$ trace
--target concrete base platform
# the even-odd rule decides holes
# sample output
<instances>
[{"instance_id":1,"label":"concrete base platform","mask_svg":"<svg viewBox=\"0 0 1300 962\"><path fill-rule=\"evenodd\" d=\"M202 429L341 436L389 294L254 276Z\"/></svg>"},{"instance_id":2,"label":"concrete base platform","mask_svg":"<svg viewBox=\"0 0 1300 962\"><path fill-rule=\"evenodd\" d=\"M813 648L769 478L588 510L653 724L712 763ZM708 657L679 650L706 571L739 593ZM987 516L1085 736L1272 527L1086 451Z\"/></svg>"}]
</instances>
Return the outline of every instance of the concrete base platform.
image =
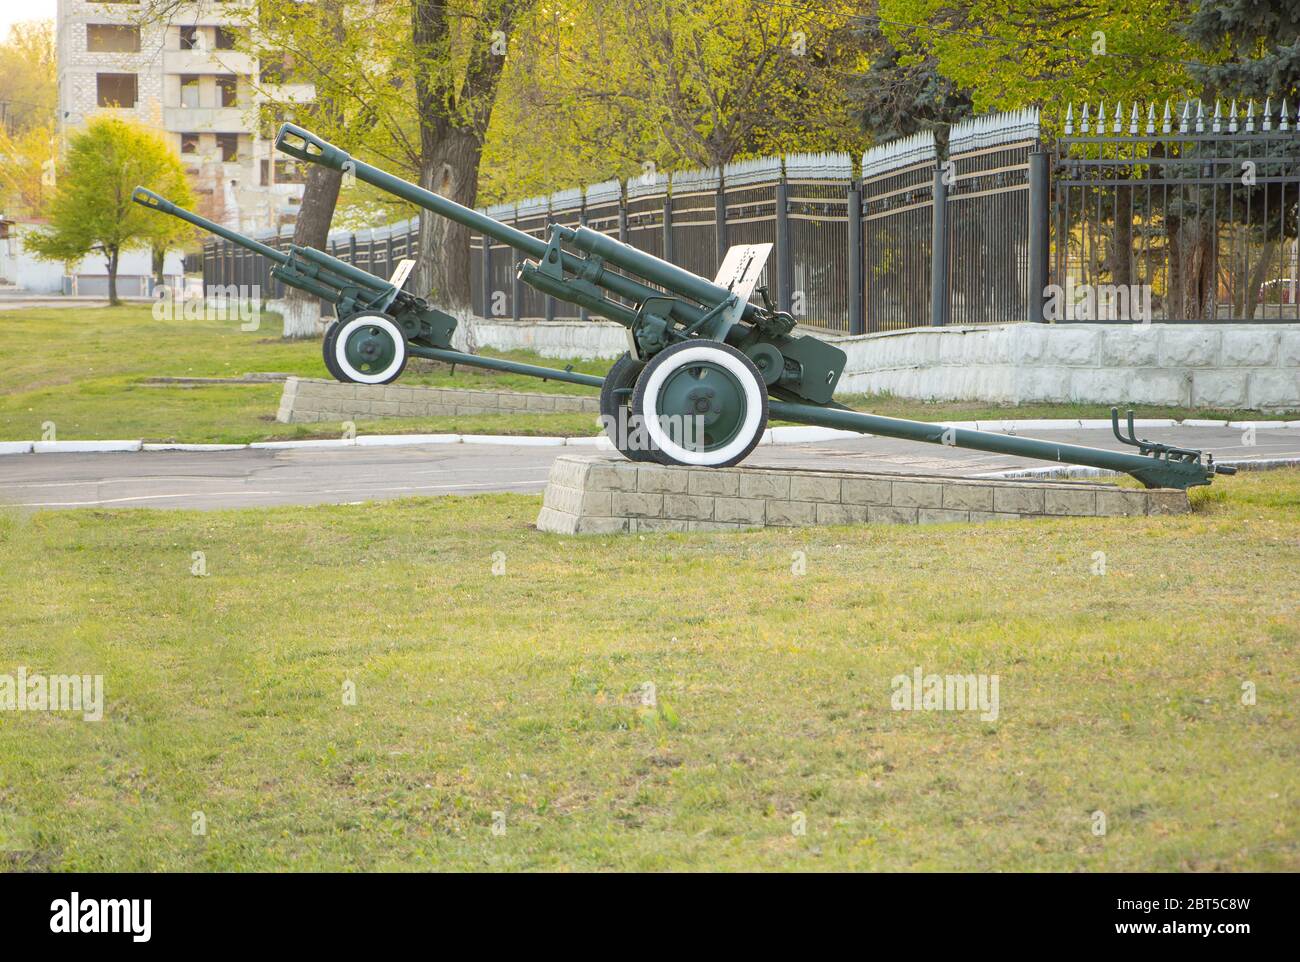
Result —
<instances>
[{"instance_id":1,"label":"concrete base platform","mask_svg":"<svg viewBox=\"0 0 1300 962\"><path fill-rule=\"evenodd\" d=\"M1190 510L1186 491L1170 489L1142 490L1088 482L970 479L935 476L747 467L720 469L653 466L591 455L562 455L553 462L537 524L539 530L566 534L665 531L706 531L836 524L974 522L1042 517L1151 515L1185 513Z\"/></svg>"},{"instance_id":2,"label":"concrete base platform","mask_svg":"<svg viewBox=\"0 0 1300 962\"><path fill-rule=\"evenodd\" d=\"M514 414L573 412L599 413L597 397L540 393L453 389L342 383L330 380L290 377L286 380L277 419L281 423L309 423L397 417L418 417L509 413Z\"/></svg>"}]
</instances>

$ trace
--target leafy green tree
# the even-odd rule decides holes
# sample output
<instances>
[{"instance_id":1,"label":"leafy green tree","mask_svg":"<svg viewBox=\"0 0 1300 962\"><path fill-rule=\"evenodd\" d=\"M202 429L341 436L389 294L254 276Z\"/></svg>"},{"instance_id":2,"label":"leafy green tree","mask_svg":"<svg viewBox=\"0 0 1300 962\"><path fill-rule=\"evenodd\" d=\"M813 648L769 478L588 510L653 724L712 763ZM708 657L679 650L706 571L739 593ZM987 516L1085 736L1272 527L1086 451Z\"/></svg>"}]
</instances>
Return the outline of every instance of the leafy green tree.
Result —
<instances>
[{"instance_id":1,"label":"leafy green tree","mask_svg":"<svg viewBox=\"0 0 1300 962\"><path fill-rule=\"evenodd\" d=\"M294 120L332 140L351 145L354 141L354 119L363 130L367 119L346 109L349 98L339 94L351 58L369 53L373 37L366 27L364 7L373 6L356 0L317 0L308 4L292 0L260 0L252 4L229 5L227 36L236 51L258 59L259 72L245 79L257 95L247 113L249 122L259 124L268 135L284 120ZM294 228L294 244L325 249L342 181L341 172L309 164L304 172L304 192ZM287 288L282 312L284 337L313 337L321 331L320 299L295 288ZM192 0L143 0L139 20L157 25L192 21ZM312 83L316 95L309 101L302 101L297 83Z\"/></svg>"},{"instance_id":2,"label":"leafy green tree","mask_svg":"<svg viewBox=\"0 0 1300 962\"><path fill-rule=\"evenodd\" d=\"M850 95L858 110L862 127L876 141L885 141L925 130L933 131L941 146L946 145L947 127L974 113L971 93L940 72L936 55L917 42L914 29L909 28L905 45L911 52L905 55L882 31L878 22L868 20L858 27L862 45L872 53L867 69L848 81Z\"/></svg>"},{"instance_id":3,"label":"leafy green tree","mask_svg":"<svg viewBox=\"0 0 1300 962\"><path fill-rule=\"evenodd\" d=\"M303 3L293 0L259 0L228 12L242 19L235 43L260 61L260 74L252 79L267 127L291 118L355 154L467 206L476 205L482 146L496 101L498 83L518 28L536 0L349 0ZM411 288L431 295L446 308L467 317L470 303L469 230L421 209L417 261ZM304 202L316 241L334 208L327 191L315 191L309 178ZM164 20L186 15L187 0L145 0L152 18ZM297 83L315 86L315 100L303 103ZM328 181L329 174L308 171L308 177ZM375 196L363 190L358 194L369 203Z\"/></svg>"},{"instance_id":4,"label":"leafy green tree","mask_svg":"<svg viewBox=\"0 0 1300 962\"><path fill-rule=\"evenodd\" d=\"M21 21L11 26L7 38L0 43L0 126L10 135L17 136L34 127L52 124L56 118L57 90L57 72L53 21Z\"/></svg>"},{"instance_id":5,"label":"leafy green tree","mask_svg":"<svg viewBox=\"0 0 1300 962\"><path fill-rule=\"evenodd\" d=\"M815 7L761 0L706 0L688 5L652 0L626 0L624 37L636 85L663 138L664 152L692 165L720 166L748 153L773 153L832 149L846 145L855 135L843 106L843 88L831 67L841 35L850 33L846 4L828 1ZM839 65L846 75L854 65L851 61Z\"/></svg>"},{"instance_id":6,"label":"leafy green tree","mask_svg":"<svg viewBox=\"0 0 1300 962\"><path fill-rule=\"evenodd\" d=\"M44 206L45 198L52 189L55 176L57 149L57 136L53 125L37 125L12 136L0 128L0 211L13 215L33 216Z\"/></svg>"},{"instance_id":7,"label":"leafy green tree","mask_svg":"<svg viewBox=\"0 0 1300 962\"><path fill-rule=\"evenodd\" d=\"M1171 26L1185 21L1187 0L878 0L881 30L899 53L899 65L908 66L932 60L938 73L968 95L976 112L1040 105L1048 127L1060 122L1066 104L1160 101L1188 88L1191 81L1187 67L1197 52L1187 38Z\"/></svg>"},{"instance_id":8,"label":"leafy green tree","mask_svg":"<svg viewBox=\"0 0 1300 962\"><path fill-rule=\"evenodd\" d=\"M133 121L101 115L90 120L82 130L70 135L66 157L58 172L57 187L44 212L49 226L28 236L25 246L41 258L70 262L96 252L105 258L108 270L110 303L119 304L116 281L120 252L133 247L146 247L157 253L182 244L190 235L176 220L153 213L130 200L135 185L149 186L183 207L192 207L194 202L180 158L153 131Z\"/></svg>"},{"instance_id":9,"label":"leafy green tree","mask_svg":"<svg viewBox=\"0 0 1300 962\"><path fill-rule=\"evenodd\" d=\"M347 130L349 119L334 83L331 70L319 65L333 61L340 47L347 49L346 0L321 0L311 4L263 1L256 30L245 30L238 35L246 50L264 59L283 47L280 39L291 36L296 46L312 51L297 68L299 73L308 75L316 90L313 102L294 106L295 120L315 128L327 127L335 137L340 129ZM312 164L305 170L304 191L294 229L294 244L325 250L342 183L342 172ZM286 289L282 313L284 337L311 337L323 329L319 297L293 287ZM285 116L286 106L280 97L269 100L273 121ZM280 80L274 68L267 74L268 81Z\"/></svg>"},{"instance_id":10,"label":"leafy green tree","mask_svg":"<svg viewBox=\"0 0 1300 962\"><path fill-rule=\"evenodd\" d=\"M1207 101L1223 97L1270 101L1274 112L1285 102L1293 111L1300 100L1300 0L1199 0L1181 32L1204 51L1202 59L1190 68ZM1235 221L1249 238L1252 261L1231 263L1226 273L1231 283L1234 316L1253 318L1258 308L1263 281L1274 267L1279 245L1296 236L1298 192L1294 181L1271 182L1263 178L1252 186L1234 185L1233 191L1215 190L1186 218L1192 226L1211 223L1216 215L1220 221ZM1292 163L1295 148L1287 142L1273 140L1254 145L1235 144L1236 164L1249 163L1271 174ZM1213 236L1205 243L1207 272L1216 270L1220 247ZM1217 286L1217 277L1212 273L1203 287Z\"/></svg>"},{"instance_id":11,"label":"leafy green tree","mask_svg":"<svg viewBox=\"0 0 1300 962\"><path fill-rule=\"evenodd\" d=\"M859 5L848 0L801 3L796 0L702 0L689 4L650 0L557 0L537 9L512 48L484 154L483 194L487 201L505 200L640 173L648 162L662 169L722 165L736 159L767 153L853 148L864 141L849 95L849 81L867 65L856 14Z\"/></svg>"}]
</instances>

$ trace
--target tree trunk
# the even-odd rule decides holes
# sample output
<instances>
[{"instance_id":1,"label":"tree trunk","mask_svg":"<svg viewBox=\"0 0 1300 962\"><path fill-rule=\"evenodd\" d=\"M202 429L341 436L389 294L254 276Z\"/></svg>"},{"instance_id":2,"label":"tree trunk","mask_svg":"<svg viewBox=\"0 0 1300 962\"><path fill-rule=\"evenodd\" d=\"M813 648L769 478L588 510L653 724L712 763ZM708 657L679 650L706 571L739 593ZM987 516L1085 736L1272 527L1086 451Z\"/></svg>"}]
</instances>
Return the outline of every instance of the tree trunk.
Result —
<instances>
[{"instance_id":1,"label":"tree trunk","mask_svg":"<svg viewBox=\"0 0 1300 962\"><path fill-rule=\"evenodd\" d=\"M119 258L118 248L114 247L108 249L106 256L107 260L108 280L108 293L110 306L116 306L120 304L117 289L117 274Z\"/></svg>"},{"instance_id":2,"label":"tree trunk","mask_svg":"<svg viewBox=\"0 0 1300 962\"><path fill-rule=\"evenodd\" d=\"M293 243L300 246L309 246L326 252L330 227L342 183L343 172L314 164L306 164L305 187L295 227ZM288 288L286 292L283 311L283 337L288 338L306 338L318 336L330 321L322 317L321 302L318 297L296 288ZM334 36L342 43L346 33L342 0L323 0L318 5L318 14L329 26ZM318 93L314 114L325 119L334 127L341 119L338 107L331 96Z\"/></svg>"},{"instance_id":3,"label":"tree trunk","mask_svg":"<svg viewBox=\"0 0 1300 962\"><path fill-rule=\"evenodd\" d=\"M165 284L165 266L166 248L152 248L152 265L154 278L155 288L162 288Z\"/></svg>"},{"instance_id":4,"label":"tree trunk","mask_svg":"<svg viewBox=\"0 0 1300 962\"><path fill-rule=\"evenodd\" d=\"M1246 294L1246 284L1239 280L1244 272L1244 267L1246 254L1240 236L1234 236L1230 258L1230 267L1226 279L1231 307L1231 318L1241 318Z\"/></svg>"},{"instance_id":5,"label":"tree trunk","mask_svg":"<svg viewBox=\"0 0 1300 962\"><path fill-rule=\"evenodd\" d=\"M1200 236L1198 240L1201 247L1203 264L1202 277L1202 294L1198 317L1203 320L1217 320L1219 279L1218 224L1211 218L1202 218Z\"/></svg>"},{"instance_id":6,"label":"tree trunk","mask_svg":"<svg viewBox=\"0 0 1300 962\"><path fill-rule=\"evenodd\" d=\"M1276 249L1277 241L1269 238L1265 243L1263 251L1248 279L1245 295L1245 305L1242 318L1246 320L1253 320L1259 305L1260 290L1266 272Z\"/></svg>"},{"instance_id":7,"label":"tree trunk","mask_svg":"<svg viewBox=\"0 0 1300 962\"><path fill-rule=\"evenodd\" d=\"M419 257L416 268L415 289L425 292L442 309L455 313L471 310L470 253L470 232L467 227L421 208L419 220ZM476 201L480 146L474 134L461 130L448 131L434 146L432 153L423 160L420 173L420 186L468 207L473 207Z\"/></svg>"},{"instance_id":8,"label":"tree trunk","mask_svg":"<svg viewBox=\"0 0 1300 962\"><path fill-rule=\"evenodd\" d=\"M1111 281L1114 285L1127 287L1133 283L1133 188L1128 185L1116 185L1116 207L1112 247L1110 253L1110 265Z\"/></svg>"},{"instance_id":9,"label":"tree trunk","mask_svg":"<svg viewBox=\"0 0 1300 962\"><path fill-rule=\"evenodd\" d=\"M495 17L484 16L475 26L463 80L453 84L439 69L416 72L415 106L419 124L419 181L421 186L471 208L475 204L482 145L490 120L506 51L497 47L497 31L508 38L516 20L532 7L535 0L506 0L494 9ZM458 318L456 346L472 352L476 349L471 299L469 230L421 209L413 289ZM412 5L412 40L416 56L437 63L443 56L452 33L444 0L416 0Z\"/></svg>"},{"instance_id":10,"label":"tree trunk","mask_svg":"<svg viewBox=\"0 0 1300 962\"><path fill-rule=\"evenodd\" d=\"M1217 265L1213 250L1214 234L1206 217L1197 217L1190 220L1170 221L1168 233L1169 245L1169 305L1167 317L1172 320L1200 320L1212 315L1217 303Z\"/></svg>"},{"instance_id":11,"label":"tree trunk","mask_svg":"<svg viewBox=\"0 0 1300 962\"><path fill-rule=\"evenodd\" d=\"M342 172L315 164L308 164L305 188L295 227L293 243L300 246L308 246L323 250L327 247L328 235L342 180ZM286 288L283 311L283 337L288 338L306 338L318 336L323 327L320 299L314 295L296 288Z\"/></svg>"}]
</instances>

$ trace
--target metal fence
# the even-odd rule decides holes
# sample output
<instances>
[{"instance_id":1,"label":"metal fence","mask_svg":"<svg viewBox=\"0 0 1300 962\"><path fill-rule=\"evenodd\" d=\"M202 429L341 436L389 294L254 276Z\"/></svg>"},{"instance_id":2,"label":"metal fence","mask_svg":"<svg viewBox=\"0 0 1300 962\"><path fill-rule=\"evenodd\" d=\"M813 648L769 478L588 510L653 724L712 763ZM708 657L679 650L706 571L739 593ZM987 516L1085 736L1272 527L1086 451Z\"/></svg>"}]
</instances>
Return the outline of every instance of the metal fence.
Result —
<instances>
[{"instance_id":1,"label":"metal fence","mask_svg":"<svg viewBox=\"0 0 1300 962\"><path fill-rule=\"evenodd\" d=\"M657 173L487 208L486 214L542 239L551 223L584 224L708 278L714 275L729 244L769 242L776 246L760 282L774 302L810 328L853 334L931 325L1050 320L1299 320L1297 255L1300 130L1270 104L1207 110L1187 103L1158 123L1152 106L1141 124L1137 107L1099 122L1086 106L1077 120L1071 107L1055 145L1044 147L1036 108L975 118L953 126L945 158L928 132L872 147L855 163L847 153L801 154L740 161L718 169ZM474 311L482 316L531 321L587 317L585 311L535 291L517 278L518 254L506 246L475 235L471 261ZM329 252L385 277L416 246L415 220L367 231L330 236ZM204 248L203 273L208 284L257 283L280 296L263 260L214 238ZM289 243L286 233L262 240L282 249Z\"/></svg>"},{"instance_id":2,"label":"metal fence","mask_svg":"<svg viewBox=\"0 0 1300 962\"><path fill-rule=\"evenodd\" d=\"M949 138L948 161L939 180L939 193L946 201L945 220L948 232L948 316L943 319L965 324L1025 320L1031 313L1029 235L1032 216L1030 205L1030 154L1039 149L1039 123L1036 109L976 119L954 125Z\"/></svg>"},{"instance_id":3,"label":"metal fence","mask_svg":"<svg viewBox=\"0 0 1300 962\"><path fill-rule=\"evenodd\" d=\"M870 320L870 330L892 330L923 324L930 316L936 153L933 133L925 132L871 148L864 155L862 165L861 209L863 245L865 258L864 276L865 314Z\"/></svg>"},{"instance_id":4,"label":"metal fence","mask_svg":"<svg viewBox=\"0 0 1300 962\"><path fill-rule=\"evenodd\" d=\"M1196 100L1179 104L1082 107L1077 117L1071 105L1055 151L1053 274L1070 320L1125 320L1121 313L1171 321L1300 320L1296 238L1300 231L1300 130L1300 120L1270 101L1208 106Z\"/></svg>"}]
</instances>

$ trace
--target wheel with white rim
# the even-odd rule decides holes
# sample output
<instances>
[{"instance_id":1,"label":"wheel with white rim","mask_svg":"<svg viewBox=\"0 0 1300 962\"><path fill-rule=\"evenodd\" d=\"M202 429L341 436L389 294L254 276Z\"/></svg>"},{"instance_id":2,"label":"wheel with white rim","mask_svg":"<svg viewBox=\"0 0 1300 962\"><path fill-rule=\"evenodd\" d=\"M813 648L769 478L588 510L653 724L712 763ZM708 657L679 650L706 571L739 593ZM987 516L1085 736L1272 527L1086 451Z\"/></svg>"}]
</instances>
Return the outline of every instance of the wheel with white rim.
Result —
<instances>
[{"instance_id":1,"label":"wheel with white rim","mask_svg":"<svg viewBox=\"0 0 1300 962\"><path fill-rule=\"evenodd\" d=\"M668 347L650 360L638 378L631 406L653 443L657 460L663 463L715 467L731 466L743 460L757 446L768 421L768 402L765 381L752 360L732 346L713 340L687 340Z\"/></svg>"},{"instance_id":2,"label":"wheel with white rim","mask_svg":"<svg viewBox=\"0 0 1300 962\"><path fill-rule=\"evenodd\" d=\"M377 313L367 313L352 316L340 322L333 338L332 359L343 380L365 384L386 384L395 380L403 371L408 359L408 354L405 336L394 320L386 315Z\"/></svg>"}]
</instances>

